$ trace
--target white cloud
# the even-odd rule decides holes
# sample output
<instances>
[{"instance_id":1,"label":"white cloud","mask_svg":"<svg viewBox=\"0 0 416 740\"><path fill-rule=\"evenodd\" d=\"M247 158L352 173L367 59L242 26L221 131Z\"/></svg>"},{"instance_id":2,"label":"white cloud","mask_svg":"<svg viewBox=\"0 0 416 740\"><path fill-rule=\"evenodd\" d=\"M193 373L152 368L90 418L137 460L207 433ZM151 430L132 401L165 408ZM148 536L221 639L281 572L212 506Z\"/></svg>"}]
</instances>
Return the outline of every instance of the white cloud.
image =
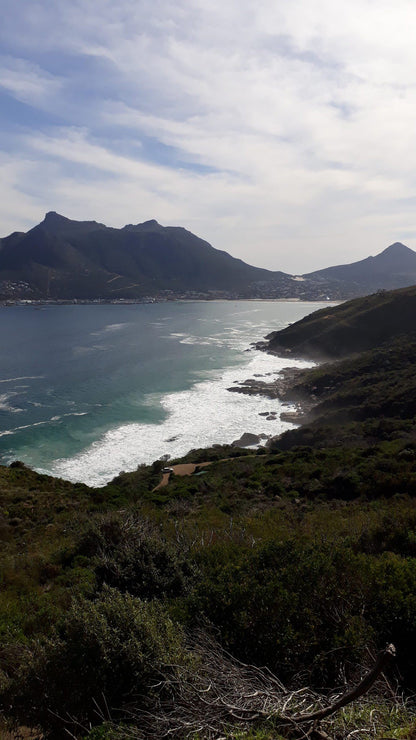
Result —
<instances>
[{"instance_id":1,"label":"white cloud","mask_svg":"<svg viewBox=\"0 0 416 740\"><path fill-rule=\"evenodd\" d=\"M38 165L29 159L12 157L0 152L0 191L1 195L0 216L0 224L1 230L0 237L5 236L13 231L24 230L31 227L38 221L43 205L40 200L24 191L23 183L32 181L37 175Z\"/></svg>"},{"instance_id":2,"label":"white cloud","mask_svg":"<svg viewBox=\"0 0 416 740\"><path fill-rule=\"evenodd\" d=\"M37 65L20 58L14 58L10 56L0 56L0 87L11 93L16 99L32 105L38 105L42 108L45 99L56 95L59 91L61 86L59 80L51 75L46 73Z\"/></svg>"},{"instance_id":3,"label":"white cloud","mask_svg":"<svg viewBox=\"0 0 416 740\"><path fill-rule=\"evenodd\" d=\"M30 193L31 201L73 217L92 218L116 225L150 217L187 226L216 246L253 263L276 269L304 271L330 263L354 260L376 252L413 229L412 199L415 193L416 151L413 140L416 111L416 90L413 80L416 58L413 31L416 9L412 1L398 0L393 7L384 0L328 0L276 2L178 0L173 6L168 0L122 0L117 4L107 1L21 0L19 18L11 6L2 32L8 55L0 77L0 84L18 99L44 111L57 111L67 125L22 125L10 139L16 165L11 184L6 183L2 224L19 210L18 196L29 192L25 175L27 167L38 172L38 191ZM30 204L21 199L21 214L13 228L27 222Z\"/></svg>"}]
</instances>

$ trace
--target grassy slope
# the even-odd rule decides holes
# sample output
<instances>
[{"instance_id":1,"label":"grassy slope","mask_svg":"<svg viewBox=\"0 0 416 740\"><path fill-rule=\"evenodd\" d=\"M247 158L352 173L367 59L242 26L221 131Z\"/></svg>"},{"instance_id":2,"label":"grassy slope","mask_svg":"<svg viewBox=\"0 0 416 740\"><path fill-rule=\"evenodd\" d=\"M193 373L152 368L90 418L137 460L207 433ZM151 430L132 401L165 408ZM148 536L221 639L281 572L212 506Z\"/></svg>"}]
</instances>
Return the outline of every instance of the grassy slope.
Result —
<instances>
[{"instance_id":1,"label":"grassy slope","mask_svg":"<svg viewBox=\"0 0 416 740\"><path fill-rule=\"evenodd\" d=\"M306 423L301 427L286 434L271 443L276 449L286 449L301 444L316 446L353 445L371 445L380 440L398 437L412 440L416 438L415 420L416 408L416 382L415 378L416 344L412 338L404 337L353 357L332 363L327 363L305 372L287 394L286 399L314 405L305 416Z\"/></svg>"},{"instance_id":2,"label":"grassy slope","mask_svg":"<svg viewBox=\"0 0 416 740\"><path fill-rule=\"evenodd\" d=\"M416 331L416 286L395 291L383 292L344 303L334 309L323 309L312 314L279 332L268 335L268 349L279 354L288 353L292 355L322 359L339 358L374 348L403 334L407 336Z\"/></svg>"}]
</instances>

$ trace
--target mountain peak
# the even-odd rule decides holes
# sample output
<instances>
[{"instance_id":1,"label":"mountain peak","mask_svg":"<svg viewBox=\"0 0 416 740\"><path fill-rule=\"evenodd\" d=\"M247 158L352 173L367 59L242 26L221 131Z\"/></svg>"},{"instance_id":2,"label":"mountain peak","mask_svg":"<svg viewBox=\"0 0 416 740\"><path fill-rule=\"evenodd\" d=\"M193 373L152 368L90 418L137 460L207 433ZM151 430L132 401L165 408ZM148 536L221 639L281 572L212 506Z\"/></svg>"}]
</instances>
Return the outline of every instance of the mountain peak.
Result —
<instances>
[{"instance_id":1,"label":"mountain peak","mask_svg":"<svg viewBox=\"0 0 416 740\"><path fill-rule=\"evenodd\" d=\"M124 226L124 230L137 231L153 231L162 230L165 228L159 224L156 219L151 219L139 224L128 224Z\"/></svg>"},{"instance_id":2,"label":"mountain peak","mask_svg":"<svg viewBox=\"0 0 416 740\"><path fill-rule=\"evenodd\" d=\"M52 224L65 223L71 220L54 211L50 211L45 214L44 221L43 223L48 224Z\"/></svg>"},{"instance_id":3,"label":"mountain peak","mask_svg":"<svg viewBox=\"0 0 416 740\"><path fill-rule=\"evenodd\" d=\"M405 287L416 283L416 252L400 242L395 242L376 255L353 263L335 266L311 273L303 277L321 280L336 281L342 286L351 286L349 295L362 295L366 293L371 293L381 288L388 289Z\"/></svg>"},{"instance_id":4,"label":"mountain peak","mask_svg":"<svg viewBox=\"0 0 416 740\"><path fill-rule=\"evenodd\" d=\"M410 253L414 254L415 252L401 242L395 242L382 251L379 256L386 254L397 254L395 255Z\"/></svg>"},{"instance_id":5,"label":"mountain peak","mask_svg":"<svg viewBox=\"0 0 416 740\"><path fill-rule=\"evenodd\" d=\"M66 236L70 233L79 233L92 231L106 229L105 225L94 221L79 221L68 218L54 211L46 212L46 214L42 223L38 225L52 234L65 234Z\"/></svg>"},{"instance_id":6,"label":"mountain peak","mask_svg":"<svg viewBox=\"0 0 416 740\"><path fill-rule=\"evenodd\" d=\"M383 251L373 259L389 270L400 271L412 269L416 269L416 252L400 242L395 242Z\"/></svg>"}]
</instances>

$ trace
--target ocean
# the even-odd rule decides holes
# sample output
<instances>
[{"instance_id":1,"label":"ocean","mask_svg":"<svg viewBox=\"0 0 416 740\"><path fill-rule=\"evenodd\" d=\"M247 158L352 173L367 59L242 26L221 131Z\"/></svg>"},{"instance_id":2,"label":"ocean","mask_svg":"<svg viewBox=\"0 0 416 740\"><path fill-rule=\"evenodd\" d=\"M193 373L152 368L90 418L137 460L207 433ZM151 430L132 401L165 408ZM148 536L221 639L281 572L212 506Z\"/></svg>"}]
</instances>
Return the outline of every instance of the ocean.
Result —
<instances>
[{"instance_id":1,"label":"ocean","mask_svg":"<svg viewBox=\"0 0 416 740\"><path fill-rule=\"evenodd\" d=\"M288 361L255 350L251 345L273 330L280 329L328 303L245 301L196 301L127 305L86 305L12 306L1 309L0 338L3 349L0 360L0 462L7 465L16 458L38 471L97 486L104 485L122 470L130 471L164 456L177 457L195 448L232 442L246 432L276 435L293 426L278 419L268 421L261 414L267 411L279 412L281 405L277 400L228 392L233 383L255 376L268 381L287 365L308 366L307 362Z\"/></svg>"}]
</instances>

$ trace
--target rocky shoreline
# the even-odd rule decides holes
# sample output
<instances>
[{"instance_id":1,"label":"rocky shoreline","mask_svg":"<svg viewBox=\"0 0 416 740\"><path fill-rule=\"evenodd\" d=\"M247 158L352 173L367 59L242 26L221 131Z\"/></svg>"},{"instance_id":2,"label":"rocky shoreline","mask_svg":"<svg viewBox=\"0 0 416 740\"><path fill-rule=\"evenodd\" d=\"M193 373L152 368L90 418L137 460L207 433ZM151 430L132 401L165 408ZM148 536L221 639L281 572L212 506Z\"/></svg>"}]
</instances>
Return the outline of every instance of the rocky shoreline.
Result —
<instances>
[{"instance_id":1,"label":"rocky shoreline","mask_svg":"<svg viewBox=\"0 0 416 740\"><path fill-rule=\"evenodd\" d=\"M237 380L235 385L227 389L231 392L237 392L250 395L258 394L273 399L278 399L282 401L287 401L286 396L305 372L305 369L293 367L287 367L275 373L269 373L277 376L274 380L270 381L259 380L259 377L253 377L241 382Z\"/></svg>"},{"instance_id":2,"label":"rocky shoreline","mask_svg":"<svg viewBox=\"0 0 416 740\"><path fill-rule=\"evenodd\" d=\"M316 403L314 396L307 397L296 392L296 387L308 371L308 368L285 367L281 370L268 374L277 376L272 380L267 381L260 379L265 376L257 376L241 382L236 380L234 385L226 390L231 392L249 395L261 395L271 399L277 399L282 403L292 406L291 410L279 412L280 420L300 425L306 422L309 413ZM240 439L233 442L234 446L246 447L261 443L266 437L269 441L276 438L266 434L255 435L245 432ZM276 420L277 412L262 412L261 414L267 420Z\"/></svg>"}]
</instances>

